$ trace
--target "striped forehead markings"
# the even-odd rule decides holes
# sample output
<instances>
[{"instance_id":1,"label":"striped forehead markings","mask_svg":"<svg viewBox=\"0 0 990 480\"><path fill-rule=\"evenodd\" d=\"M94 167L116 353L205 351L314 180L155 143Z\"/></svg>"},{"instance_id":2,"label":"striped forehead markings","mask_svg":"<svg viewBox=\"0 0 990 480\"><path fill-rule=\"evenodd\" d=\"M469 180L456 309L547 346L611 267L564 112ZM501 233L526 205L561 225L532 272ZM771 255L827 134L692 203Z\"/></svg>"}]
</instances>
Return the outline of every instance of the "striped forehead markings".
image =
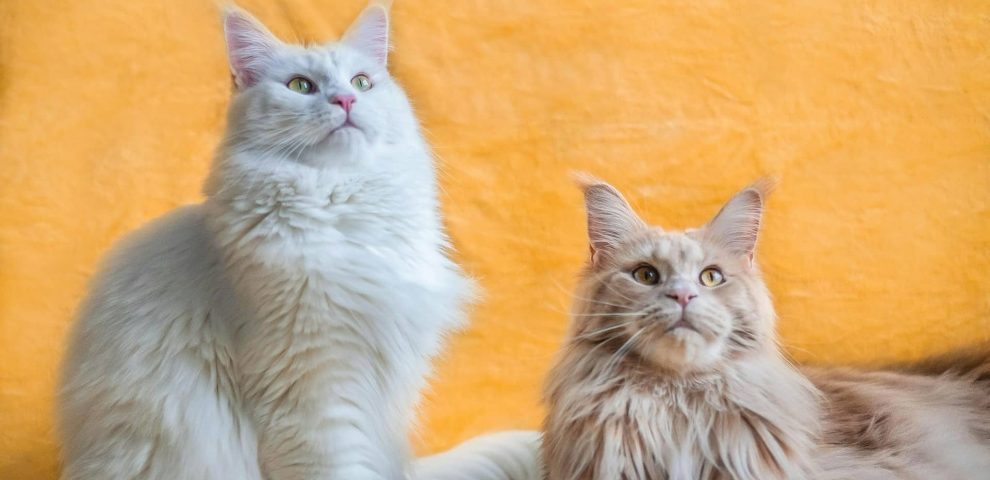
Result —
<instances>
[{"instance_id":1,"label":"striped forehead markings","mask_svg":"<svg viewBox=\"0 0 990 480\"><path fill-rule=\"evenodd\" d=\"M657 240L653 254L654 258L668 262L673 266L682 266L686 263L700 263L704 256L702 250L699 244L683 234L666 234Z\"/></svg>"}]
</instances>

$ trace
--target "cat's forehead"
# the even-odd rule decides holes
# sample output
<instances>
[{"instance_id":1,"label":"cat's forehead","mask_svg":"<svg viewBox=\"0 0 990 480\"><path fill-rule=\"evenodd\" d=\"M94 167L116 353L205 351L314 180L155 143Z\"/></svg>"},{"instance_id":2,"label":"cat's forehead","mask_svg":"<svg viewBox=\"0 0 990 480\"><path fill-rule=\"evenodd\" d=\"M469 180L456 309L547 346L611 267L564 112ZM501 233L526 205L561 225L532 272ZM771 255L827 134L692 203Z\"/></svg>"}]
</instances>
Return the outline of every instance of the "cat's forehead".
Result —
<instances>
[{"instance_id":1,"label":"cat's forehead","mask_svg":"<svg viewBox=\"0 0 990 480\"><path fill-rule=\"evenodd\" d=\"M283 52L281 62L282 67L291 70L302 72L346 73L351 74L376 68L374 62L353 49L343 44L337 43L335 44L307 46L309 47L296 46Z\"/></svg>"},{"instance_id":2,"label":"cat's forehead","mask_svg":"<svg viewBox=\"0 0 990 480\"><path fill-rule=\"evenodd\" d=\"M659 229L649 229L630 241L628 245L628 256L644 260L649 259L658 264L667 264L676 266L685 265L694 265L702 262L706 255L704 247L697 236L692 231L684 232L666 232Z\"/></svg>"}]
</instances>

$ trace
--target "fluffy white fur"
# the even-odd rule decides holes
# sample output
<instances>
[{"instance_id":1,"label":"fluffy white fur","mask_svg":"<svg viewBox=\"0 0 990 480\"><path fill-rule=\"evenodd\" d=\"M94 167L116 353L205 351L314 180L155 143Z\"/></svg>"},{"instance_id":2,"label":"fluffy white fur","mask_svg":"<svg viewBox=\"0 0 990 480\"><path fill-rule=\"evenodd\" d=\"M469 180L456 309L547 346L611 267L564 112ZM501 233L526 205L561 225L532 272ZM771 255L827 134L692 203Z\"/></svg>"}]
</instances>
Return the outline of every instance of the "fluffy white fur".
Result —
<instances>
[{"instance_id":1,"label":"fluffy white fur","mask_svg":"<svg viewBox=\"0 0 990 480\"><path fill-rule=\"evenodd\" d=\"M386 72L388 16L382 5L368 7L338 44L308 47L283 44L246 13L230 9L225 16L225 29L236 90L229 109L228 130L205 188L206 202L173 212L134 233L114 249L82 305L66 358L60 400L60 428L64 451L64 479L400 479L414 472L418 478L537 478L535 433L519 432L480 439L410 468L407 438L418 394L445 333L460 325L472 285L445 253L449 245L439 217L433 163L405 94ZM286 84L297 75L309 79L317 89L309 95L288 89ZM361 92L350 83L359 72L371 78L372 88ZM350 114L333 101L335 95L355 95Z\"/></svg>"},{"instance_id":2,"label":"fluffy white fur","mask_svg":"<svg viewBox=\"0 0 990 480\"><path fill-rule=\"evenodd\" d=\"M447 452L420 459L415 463L413 478L436 480L475 480L479 479L500 480L526 479L537 480L543 478L539 455L540 437L536 431L512 431L492 434L472 439Z\"/></svg>"}]
</instances>

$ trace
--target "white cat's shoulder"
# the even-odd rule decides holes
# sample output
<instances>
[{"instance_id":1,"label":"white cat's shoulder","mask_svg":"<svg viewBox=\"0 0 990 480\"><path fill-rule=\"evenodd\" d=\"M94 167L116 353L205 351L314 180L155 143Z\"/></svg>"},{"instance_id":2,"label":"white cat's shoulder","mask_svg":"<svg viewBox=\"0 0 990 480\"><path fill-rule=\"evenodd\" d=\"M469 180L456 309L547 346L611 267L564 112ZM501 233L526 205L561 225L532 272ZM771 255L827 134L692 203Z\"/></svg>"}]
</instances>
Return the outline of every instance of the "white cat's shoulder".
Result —
<instances>
[{"instance_id":1,"label":"white cat's shoulder","mask_svg":"<svg viewBox=\"0 0 990 480\"><path fill-rule=\"evenodd\" d=\"M125 318L130 324L166 321L170 311L176 314L206 309L211 302L218 284L216 276L218 259L209 242L205 222L205 212L202 205L190 205L172 211L127 235L114 246L104 260L90 287L90 298L83 306L80 316L82 322L91 323L103 321L115 323L111 327L124 329L134 325L120 324Z\"/></svg>"},{"instance_id":2,"label":"white cat's shoulder","mask_svg":"<svg viewBox=\"0 0 990 480\"><path fill-rule=\"evenodd\" d=\"M106 257L101 268L100 279L114 281L134 286L134 282L153 275L156 280L167 279L174 273L188 280L189 268L200 269L216 262L214 254L210 247L205 221L205 211L202 205L188 205L171 211L128 234L116 243Z\"/></svg>"}]
</instances>

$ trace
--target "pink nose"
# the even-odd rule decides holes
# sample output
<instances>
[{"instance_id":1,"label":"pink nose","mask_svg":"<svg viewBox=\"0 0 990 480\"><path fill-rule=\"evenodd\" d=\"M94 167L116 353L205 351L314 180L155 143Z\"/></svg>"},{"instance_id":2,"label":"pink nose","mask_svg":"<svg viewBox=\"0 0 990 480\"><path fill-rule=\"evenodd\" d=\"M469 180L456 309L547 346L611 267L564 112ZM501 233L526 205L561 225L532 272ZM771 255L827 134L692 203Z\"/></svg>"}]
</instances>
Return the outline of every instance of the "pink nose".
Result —
<instances>
[{"instance_id":1,"label":"pink nose","mask_svg":"<svg viewBox=\"0 0 990 480\"><path fill-rule=\"evenodd\" d=\"M684 287L677 287L665 293L666 297L676 300L684 309L690 301L698 296L696 292L692 289Z\"/></svg>"},{"instance_id":2,"label":"pink nose","mask_svg":"<svg viewBox=\"0 0 990 480\"><path fill-rule=\"evenodd\" d=\"M345 113L349 113L353 104L356 101L356 97L352 94L339 94L331 97L331 103L336 104L341 106L345 112Z\"/></svg>"}]
</instances>

